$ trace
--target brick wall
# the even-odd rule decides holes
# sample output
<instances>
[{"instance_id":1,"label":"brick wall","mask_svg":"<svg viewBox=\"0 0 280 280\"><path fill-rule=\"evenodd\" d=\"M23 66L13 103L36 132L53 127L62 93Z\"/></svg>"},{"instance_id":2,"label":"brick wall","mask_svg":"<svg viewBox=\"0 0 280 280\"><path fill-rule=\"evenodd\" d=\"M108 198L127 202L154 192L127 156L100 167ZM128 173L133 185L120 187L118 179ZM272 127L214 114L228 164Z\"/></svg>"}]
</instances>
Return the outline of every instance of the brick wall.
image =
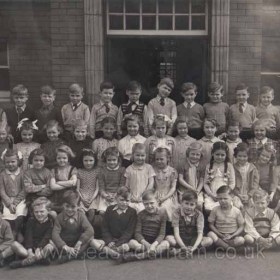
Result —
<instances>
[{"instance_id":1,"label":"brick wall","mask_svg":"<svg viewBox=\"0 0 280 280\"><path fill-rule=\"evenodd\" d=\"M261 78L260 74L261 70L262 31L262 6L263 0L230 0L230 32L229 71L229 102L234 103L234 88L238 83L243 82L249 86L249 90L251 94L249 102L256 104L258 98L257 94L260 86Z\"/></svg>"},{"instance_id":2,"label":"brick wall","mask_svg":"<svg viewBox=\"0 0 280 280\"><path fill-rule=\"evenodd\" d=\"M5 27L9 29L7 40L9 48L10 80L10 88L14 87L17 84L22 83L29 89L30 95L30 100L33 105L39 104L39 90L42 85L50 82L51 78L50 50L49 21L50 16L49 11L49 4L45 1L35 1L1 1L0 6L1 16L8 20L8 25Z\"/></svg>"},{"instance_id":3,"label":"brick wall","mask_svg":"<svg viewBox=\"0 0 280 280\"><path fill-rule=\"evenodd\" d=\"M68 101L68 92L67 90L70 84L76 82L81 84L85 89L85 83L84 62L85 58L84 39L84 19L83 15L84 13L83 0L50 0L51 2L50 6L51 20L51 48L52 82L57 91L57 103L62 104Z\"/></svg>"}]
</instances>

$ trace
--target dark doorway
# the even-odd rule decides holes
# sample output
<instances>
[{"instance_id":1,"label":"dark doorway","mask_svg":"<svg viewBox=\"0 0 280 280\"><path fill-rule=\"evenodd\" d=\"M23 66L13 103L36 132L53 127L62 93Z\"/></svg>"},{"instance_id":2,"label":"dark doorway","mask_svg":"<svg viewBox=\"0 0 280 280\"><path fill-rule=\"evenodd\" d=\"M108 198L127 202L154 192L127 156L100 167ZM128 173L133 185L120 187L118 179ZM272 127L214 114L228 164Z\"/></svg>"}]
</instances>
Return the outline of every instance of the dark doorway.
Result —
<instances>
[{"instance_id":1,"label":"dark doorway","mask_svg":"<svg viewBox=\"0 0 280 280\"><path fill-rule=\"evenodd\" d=\"M129 37L112 37L107 40L107 78L111 80L115 85L116 89L116 94L113 101L118 105L126 101L125 90L127 83L131 80L137 80L142 84L143 90L142 101L146 103L157 94L156 90L156 86L161 77L168 76L174 79L175 84L175 88L171 96L177 103L183 102L179 93L180 87L183 82L194 82L198 87L199 93L196 101L202 104L205 100L206 87L208 82L209 65L208 52L208 41L206 37L200 38L180 38L169 37L165 38Z\"/></svg>"}]
</instances>

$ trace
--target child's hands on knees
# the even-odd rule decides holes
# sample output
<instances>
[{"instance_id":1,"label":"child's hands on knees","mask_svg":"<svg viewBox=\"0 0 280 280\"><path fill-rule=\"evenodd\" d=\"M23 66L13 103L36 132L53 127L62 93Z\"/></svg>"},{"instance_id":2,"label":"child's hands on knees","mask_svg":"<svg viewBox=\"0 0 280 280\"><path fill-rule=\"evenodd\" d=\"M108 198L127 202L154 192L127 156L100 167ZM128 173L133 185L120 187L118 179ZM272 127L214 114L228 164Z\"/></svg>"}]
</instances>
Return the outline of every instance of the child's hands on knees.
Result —
<instances>
[{"instance_id":1,"label":"child's hands on knees","mask_svg":"<svg viewBox=\"0 0 280 280\"><path fill-rule=\"evenodd\" d=\"M67 246L68 245L64 245L63 248L64 251L72 256L76 256L76 252L75 248Z\"/></svg>"},{"instance_id":2,"label":"child's hands on knees","mask_svg":"<svg viewBox=\"0 0 280 280\"><path fill-rule=\"evenodd\" d=\"M75 246L74 248L75 252L75 256L76 254L77 256L80 251L82 243L81 241L78 241Z\"/></svg>"},{"instance_id":3,"label":"child's hands on knees","mask_svg":"<svg viewBox=\"0 0 280 280\"><path fill-rule=\"evenodd\" d=\"M28 254L28 258L34 257L35 256L32 250L33 249L28 249L27 254Z\"/></svg>"},{"instance_id":4,"label":"child's hands on knees","mask_svg":"<svg viewBox=\"0 0 280 280\"><path fill-rule=\"evenodd\" d=\"M142 240L141 243L145 248L148 252L149 251L151 246L151 244L145 240Z\"/></svg>"},{"instance_id":5,"label":"child's hands on knees","mask_svg":"<svg viewBox=\"0 0 280 280\"><path fill-rule=\"evenodd\" d=\"M35 251L35 256L37 260L38 258L38 260L43 258L43 256L42 256L40 248L37 248Z\"/></svg>"}]
</instances>

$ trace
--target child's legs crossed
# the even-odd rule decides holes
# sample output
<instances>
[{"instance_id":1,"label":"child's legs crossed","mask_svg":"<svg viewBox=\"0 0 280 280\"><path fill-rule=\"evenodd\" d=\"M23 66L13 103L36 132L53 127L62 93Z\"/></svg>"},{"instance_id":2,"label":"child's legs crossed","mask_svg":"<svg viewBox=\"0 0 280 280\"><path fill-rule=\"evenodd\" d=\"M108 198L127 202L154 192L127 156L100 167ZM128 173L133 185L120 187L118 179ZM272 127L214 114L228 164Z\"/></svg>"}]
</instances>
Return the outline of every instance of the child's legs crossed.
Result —
<instances>
[{"instance_id":1,"label":"child's legs crossed","mask_svg":"<svg viewBox=\"0 0 280 280\"><path fill-rule=\"evenodd\" d=\"M128 245L130 249L135 250L143 250L145 249L144 245L140 244L137 240L133 239L129 241Z\"/></svg>"},{"instance_id":2,"label":"child's legs crossed","mask_svg":"<svg viewBox=\"0 0 280 280\"><path fill-rule=\"evenodd\" d=\"M168 241L166 240L161 241L157 246L156 249L156 253L159 254L169 249L170 245Z\"/></svg>"},{"instance_id":3,"label":"child's legs crossed","mask_svg":"<svg viewBox=\"0 0 280 280\"><path fill-rule=\"evenodd\" d=\"M23 245L16 241L14 241L11 246L12 249L15 254L21 257L25 257L24 258L28 256L28 253L26 249Z\"/></svg>"},{"instance_id":4,"label":"child's legs crossed","mask_svg":"<svg viewBox=\"0 0 280 280\"><path fill-rule=\"evenodd\" d=\"M245 244L248 245L253 245L255 243L255 239L251 236L247 234L244 236Z\"/></svg>"}]
</instances>

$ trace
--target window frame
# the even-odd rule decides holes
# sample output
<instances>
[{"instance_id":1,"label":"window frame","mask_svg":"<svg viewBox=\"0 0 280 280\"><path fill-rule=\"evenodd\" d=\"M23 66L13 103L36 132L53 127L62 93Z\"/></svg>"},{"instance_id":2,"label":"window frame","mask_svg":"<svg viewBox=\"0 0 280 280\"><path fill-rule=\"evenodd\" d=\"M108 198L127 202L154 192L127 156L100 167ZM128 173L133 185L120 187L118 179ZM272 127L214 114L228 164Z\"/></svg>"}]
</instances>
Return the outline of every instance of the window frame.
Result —
<instances>
[{"instance_id":1,"label":"window frame","mask_svg":"<svg viewBox=\"0 0 280 280\"><path fill-rule=\"evenodd\" d=\"M142 13L142 0L139 0L139 13L126 13L125 8L125 0L123 0L123 9L121 13L115 13L109 12L109 4L107 0L105 9L106 15L106 34L110 36L110 35L133 36L208 36L208 9L209 9L207 0L205 0L205 13L192 13L192 0L189 1L189 9L188 13L175 13L175 1L177 0L172 0L172 13L159 13L159 5L158 0L156 0L156 13ZM148 16L156 16L156 29L152 30L142 30L143 15ZM189 24L189 30L175 30L175 20L176 16L188 16ZM113 30L109 29L110 21L109 19L110 15L121 16L123 17L123 29L117 30ZM172 16L172 30L159 30L159 16ZM205 16L205 30L192 30L192 16ZM126 29L126 18L127 14L129 16L139 16L139 29L135 30Z\"/></svg>"},{"instance_id":2,"label":"window frame","mask_svg":"<svg viewBox=\"0 0 280 280\"><path fill-rule=\"evenodd\" d=\"M9 57L10 59L9 52L9 45L7 41L8 40L6 40L2 38L0 38L1 41L6 43L7 53L7 65L1 65L0 63L0 69L8 69L9 73L9 77L10 75L10 61ZM10 100L10 90L0 90L0 102L9 102Z\"/></svg>"}]
</instances>

